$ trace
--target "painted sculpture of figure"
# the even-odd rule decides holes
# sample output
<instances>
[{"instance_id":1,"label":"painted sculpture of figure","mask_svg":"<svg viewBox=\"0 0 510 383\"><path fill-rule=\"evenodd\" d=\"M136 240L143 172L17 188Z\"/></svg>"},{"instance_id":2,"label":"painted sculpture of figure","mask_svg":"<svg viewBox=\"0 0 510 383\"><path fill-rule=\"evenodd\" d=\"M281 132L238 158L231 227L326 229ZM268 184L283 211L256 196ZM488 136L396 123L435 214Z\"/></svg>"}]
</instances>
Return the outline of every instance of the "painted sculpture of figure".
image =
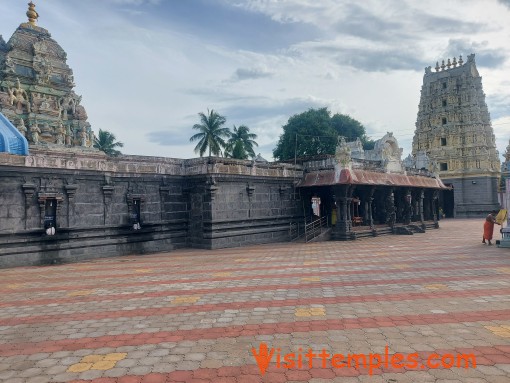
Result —
<instances>
[{"instance_id":1,"label":"painted sculpture of figure","mask_svg":"<svg viewBox=\"0 0 510 383\"><path fill-rule=\"evenodd\" d=\"M68 126L66 127L66 131L65 142L66 146L71 146L72 144L73 137L73 133L70 126Z\"/></svg>"},{"instance_id":2,"label":"painted sculpture of figure","mask_svg":"<svg viewBox=\"0 0 510 383\"><path fill-rule=\"evenodd\" d=\"M87 134L86 127L84 126L81 131L80 134L81 142L81 146L86 147L87 145Z\"/></svg>"},{"instance_id":3,"label":"painted sculpture of figure","mask_svg":"<svg viewBox=\"0 0 510 383\"><path fill-rule=\"evenodd\" d=\"M30 129L31 132L32 142L35 144L39 143L39 135L41 132L40 128L39 128L36 123L35 125L31 126Z\"/></svg>"},{"instance_id":4,"label":"painted sculpture of figure","mask_svg":"<svg viewBox=\"0 0 510 383\"><path fill-rule=\"evenodd\" d=\"M10 88L9 91L10 96L11 100L11 105L16 105L17 112L21 112L23 106L26 106L29 113L31 112L30 104L27 93L24 89L21 88L21 85L19 79L17 79L17 88Z\"/></svg>"},{"instance_id":5,"label":"painted sculpture of figure","mask_svg":"<svg viewBox=\"0 0 510 383\"><path fill-rule=\"evenodd\" d=\"M64 127L62 123L61 122L59 126L57 129L57 139L56 143L59 145L64 145L65 135L66 132Z\"/></svg>"},{"instance_id":6,"label":"painted sculpture of figure","mask_svg":"<svg viewBox=\"0 0 510 383\"><path fill-rule=\"evenodd\" d=\"M25 137L27 137L27 131L28 131L24 123L24 120L21 118L20 117L17 127L18 131Z\"/></svg>"},{"instance_id":7,"label":"painted sculpture of figure","mask_svg":"<svg viewBox=\"0 0 510 383\"><path fill-rule=\"evenodd\" d=\"M66 95L66 96L60 99L59 102L60 118L64 120L68 120L68 114L69 112L73 114L75 113L76 109L76 102L70 95Z\"/></svg>"},{"instance_id":8,"label":"painted sculpture of figure","mask_svg":"<svg viewBox=\"0 0 510 383\"><path fill-rule=\"evenodd\" d=\"M95 139L94 133L91 128L90 126L88 127L87 128L88 137L89 145L87 146L92 147L94 144L94 137Z\"/></svg>"}]
</instances>

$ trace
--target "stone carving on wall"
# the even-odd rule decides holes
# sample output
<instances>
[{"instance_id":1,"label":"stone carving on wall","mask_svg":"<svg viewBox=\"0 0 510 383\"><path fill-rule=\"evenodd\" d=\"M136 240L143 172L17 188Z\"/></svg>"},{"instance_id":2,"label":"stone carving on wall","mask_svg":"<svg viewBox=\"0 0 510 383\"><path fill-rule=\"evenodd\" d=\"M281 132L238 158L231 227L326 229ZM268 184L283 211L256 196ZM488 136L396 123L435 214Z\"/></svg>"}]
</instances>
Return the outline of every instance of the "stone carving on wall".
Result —
<instances>
[{"instance_id":1,"label":"stone carving on wall","mask_svg":"<svg viewBox=\"0 0 510 383\"><path fill-rule=\"evenodd\" d=\"M23 113L23 108L24 106L29 114L31 110L29 100L27 92L22 88L19 80L17 77L16 82L17 87L8 88L10 99L10 104L15 107L16 113L20 114Z\"/></svg>"},{"instance_id":2,"label":"stone carving on wall","mask_svg":"<svg viewBox=\"0 0 510 383\"><path fill-rule=\"evenodd\" d=\"M364 152L363 145L360 139L358 137L356 140L352 142L348 142L347 144L351 150L351 157L353 158L360 159L364 159Z\"/></svg>"},{"instance_id":3,"label":"stone carving on wall","mask_svg":"<svg viewBox=\"0 0 510 383\"><path fill-rule=\"evenodd\" d=\"M30 127L30 128L32 143L37 144L39 143L39 135L41 132L40 128L36 125L34 125Z\"/></svg>"},{"instance_id":4,"label":"stone carving on wall","mask_svg":"<svg viewBox=\"0 0 510 383\"><path fill-rule=\"evenodd\" d=\"M344 137L339 137L335 153L335 158L338 164L343 168L345 168L349 166L351 162L351 149L347 143L346 142Z\"/></svg>"},{"instance_id":5,"label":"stone carving on wall","mask_svg":"<svg viewBox=\"0 0 510 383\"><path fill-rule=\"evenodd\" d=\"M48 85L50 82L51 76L53 69L51 62L45 57L40 55L35 55L33 62L33 66L36 73L36 80L37 84L42 85Z\"/></svg>"},{"instance_id":6,"label":"stone carving on wall","mask_svg":"<svg viewBox=\"0 0 510 383\"><path fill-rule=\"evenodd\" d=\"M392 132L388 132L385 136L376 142L373 150L365 151L365 158L371 160L382 161L383 166L387 172L402 172L403 170L402 155L403 149L399 147L398 142Z\"/></svg>"},{"instance_id":7,"label":"stone carving on wall","mask_svg":"<svg viewBox=\"0 0 510 383\"><path fill-rule=\"evenodd\" d=\"M20 118L16 127L21 134L27 138L28 135L27 134L28 130L25 125L24 120L21 118Z\"/></svg>"}]
</instances>

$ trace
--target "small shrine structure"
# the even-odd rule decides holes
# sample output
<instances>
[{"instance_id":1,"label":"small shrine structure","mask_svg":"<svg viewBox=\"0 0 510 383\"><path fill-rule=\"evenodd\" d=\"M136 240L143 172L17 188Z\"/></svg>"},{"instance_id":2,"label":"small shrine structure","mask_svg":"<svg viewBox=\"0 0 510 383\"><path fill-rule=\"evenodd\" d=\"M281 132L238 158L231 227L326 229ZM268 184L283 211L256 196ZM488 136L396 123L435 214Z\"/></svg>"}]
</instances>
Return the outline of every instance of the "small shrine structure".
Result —
<instances>
[{"instance_id":1,"label":"small shrine structure","mask_svg":"<svg viewBox=\"0 0 510 383\"><path fill-rule=\"evenodd\" d=\"M449 190L437 175L426 169L407 169L401 160L402 150L392 133L387 133L384 137L377 141L373 150L362 151L359 141L347 143L343 138L339 138L335 156L319 161L310 161L303 164L304 175L298 185L305 201L318 196L321 198L322 214L330 216L333 224L332 239L349 240L364 236L394 233L399 234L410 234L424 231L428 228L438 227L439 200L440 190Z\"/></svg>"}]
</instances>

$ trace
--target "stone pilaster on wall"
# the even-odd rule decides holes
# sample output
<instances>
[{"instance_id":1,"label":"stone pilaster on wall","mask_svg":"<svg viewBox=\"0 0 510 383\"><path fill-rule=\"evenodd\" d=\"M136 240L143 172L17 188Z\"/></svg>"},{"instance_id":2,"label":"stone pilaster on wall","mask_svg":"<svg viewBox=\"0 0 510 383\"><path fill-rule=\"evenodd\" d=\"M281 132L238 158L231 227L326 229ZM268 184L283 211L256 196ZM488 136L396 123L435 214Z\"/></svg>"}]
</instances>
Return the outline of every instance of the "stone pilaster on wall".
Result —
<instances>
[{"instance_id":1,"label":"stone pilaster on wall","mask_svg":"<svg viewBox=\"0 0 510 383\"><path fill-rule=\"evenodd\" d=\"M36 189L36 185L32 183L23 183L22 187L24 195L24 230L32 228L32 218L31 220L32 215L30 211L33 205L33 201Z\"/></svg>"},{"instance_id":2,"label":"stone pilaster on wall","mask_svg":"<svg viewBox=\"0 0 510 383\"><path fill-rule=\"evenodd\" d=\"M161 185L159 188L159 192L160 200L159 202L160 206L160 220L162 221L164 220L165 212L166 202L171 190L170 186L165 185Z\"/></svg>"},{"instance_id":3,"label":"stone pilaster on wall","mask_svg":"<svg viewBox=\"0 0 510 383\"><path fill-rule=\"evenodd\" d=\"M104 225L111 224L112 208L112 197L114 190L114 186L111 184L110 177L108 177L107 183L101 188L103 196L104 211L103 216L103 221Z\"/></svg>"},{"instance_id":4,"label":"stone pilaster on wall","mask_svg":"<svg viewBox=\"0 0 510 383\"><path fill-rule=\"evenodd\" d=\"M74 208L74 203L76 192L78 188L78 185L74 184L68 184L64 187L66 192L67 198L67 227L73 227L75 224L74 219L75 215Z\"/></svg>"}]
</instances>

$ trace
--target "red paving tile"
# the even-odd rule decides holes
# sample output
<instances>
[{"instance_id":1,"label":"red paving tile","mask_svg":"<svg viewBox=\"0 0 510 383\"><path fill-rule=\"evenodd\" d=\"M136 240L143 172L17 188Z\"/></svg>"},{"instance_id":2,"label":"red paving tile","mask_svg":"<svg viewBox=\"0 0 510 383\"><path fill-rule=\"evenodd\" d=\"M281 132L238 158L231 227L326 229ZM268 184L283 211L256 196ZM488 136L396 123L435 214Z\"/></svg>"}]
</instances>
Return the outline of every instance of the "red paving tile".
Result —
<instances>
[{"instance_id":1,"label":"red paving tile","mask_svg":"<svg viewBox=\"0 0 510 383\"><path fill-rule=\"evenodd\" d=\"M0 325L12 325L66 321L87 320L98 320L106 318L124 318L142 316L146 317L156 315L162 315L199 312L224 311L230 309L250 309L260 307L274 307L297 306L319 304L331 304L365 302L399 301L406 300L435 299L449 297L453 298L468 297L493 296L501 295L505 296L510 294L510 288L501 288L497 289L481 289L462 291L450 291L446 292L440 291L433 293L417 293L377 295L346 296L330 298L289 299L285 300L270 301L236 302L211 305L207 304L193 305L180 305L176 307L168 307L152 309L143 309L116 311L90 312L86 314L50 315L33 316L22 318L0 319ZM360 321L374 321L374 318L364 318Z\"/></svg>"},{"instance_id":2,"label":"red paving tile","mask_svg":"<svg viewBox=\"0 0 510 383\"><path fill-rule=\"evenodd\" d=\"M490 366L492 370L450 369L449 376L453 382L482 377L489 383L494 375L510 379L510 287L508 283L510 260L506 250L480 245L478 240L482 225L478 220L442 221L442 229L408 237L382 237L345 243L281 244L204 252L197 250L176 251L167 258L163 255L109 259L78 265L0 270L0 382L39 371L39 378L54 382L135 383L157 382L174 383L225 383L306 381L350 377L361 383L368 374L382 375L385 380L402 376L405 381L437 381L425 359L434 353L476 354L478 366ZM377 368L320 368L320 361L311 369L279 369L271 364L263 377L249 350L262 341L289 351L299 347L327 347L335 352L354 353L378 349L389 343L392 353L428 349L418 353L420 367L399 369L386 364ZM116 353L125 357L113 371L66 372L69 364L78 363L84 355ZM329 316L294 317L294 307L323 307ZM201 301L173 306L167 298L188 295L201 296ZM95 294L71 297L66 293L92 289ZM305 281L300 278L321 276L323 281ZM220 272L232 272L232 276L214 276ZM331 320L330 311L342 314ZM417 371L411 380L404 376ZM28 377L15 382L29 383ZM121 377L107 377L114 372ZM421 290L430 284L429 292ZM146 274L142 269L154 269Z\"/></svg>"},{"instance_id":3,"label":"red paving tile","mask_svg":"<svg viewBox=\"0 0 510 383\"><path fill-rule=\"evenodd\" d=\"M0 344L0 356L19 355L28 355L40 352L52 352L68 350L95 349L109 346L111 341L115 341L123 346L138 346L152 343L147 339L154 339L154 344L169 342L189 341L206 339L235 338L243 336L243 326L229 326L231 327L185 330L173 332L143 333L132 335L121 340L114 336L105 336L92 338L69 339L57 341L30 343L20 343ZM321 323L326 330L365 329L374 328L397 327L396 323L392 321L392 317L374 317L372 322L365 322L360 321L365 318L346 320L317 320L272 324L250 325L250 328L256 331L258 335L291 334L289 333L316 331L316 324ZM510 319L510 309L506 310L500 310L473 312L466 312L451 314L440 314L421 316L408 316L409 321L413 322L419 319L422 324L449 324L484 321L505 320ZM478 348L482 353L487 352L484 348ZM493 351L493 347L487 347L487 350Z\"/></svg>"},{"instance_id":4,"label":"red paving tile","mask_svg":"<svg viewBox=\"0 0 510 383\"><path fill-rule=\"evenodd\" d=\"M124 283L102 284L103 288L135 286L146 286L167 285L210 282L237 281L247 280L248 276L233 276L229 277L205 278L186 279L143 281L135 281L128 283ZM356 270L326 271L320 270L312 272L267 274L265 275L257 275L255 279L273 279L282 278L326 276L363 275L367 274L373 275L375 270L370 270ZM56 286L44 288L30 288L20 289L19 291L24 293L39 292L49 292L92 289L97 287L97 281L96 283L67 286ZM460 267L456 266L444 267L439 266L435 267L412 268L414 273L433 271L458 271ZM500 263L483 266L477 265L466 265L461 268L464 270L481 270L507 267L507 263ZM397 272L404 274L411 272L397 268L383 269L376 272ZM12 291L0 289L0 293L12 292Z\"/></svg>"}]
</instances>

